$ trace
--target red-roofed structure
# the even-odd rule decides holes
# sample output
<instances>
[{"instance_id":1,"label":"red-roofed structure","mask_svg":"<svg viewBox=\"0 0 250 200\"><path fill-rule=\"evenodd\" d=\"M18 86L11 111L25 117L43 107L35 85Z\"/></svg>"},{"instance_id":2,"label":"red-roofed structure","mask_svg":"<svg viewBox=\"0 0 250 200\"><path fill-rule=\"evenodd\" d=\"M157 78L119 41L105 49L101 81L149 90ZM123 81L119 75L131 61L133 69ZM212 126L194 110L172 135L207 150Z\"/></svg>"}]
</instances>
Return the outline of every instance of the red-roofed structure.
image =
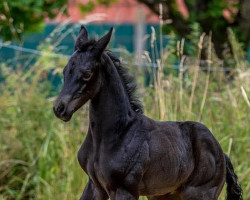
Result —
<instances>
[{"instance_id":1,"label":"red-roofed structure","mask_svg":"<svg viewBox=\"0 0 250 200\"><path fill-rule=\"evenodd\" d=\"M131 24L136 22L138 18L138 13L144 15L145 23L159 23L159 17L155 14L148 8L143 4L139 3L135 0L120 0L116 3L112 3L109 7L102 5L97 6L92 12L84 16L78 7L79 3L84 6L89 0L75 0L73 1L69 1L68 6L68 12L69 16L64 16L60 15L56 18L48 22L59 23L63 21L68 20L72 23L76 23L82 21L90 21L96 23L105 23L114 24L127 23Z\"/></svg>"}]
</instances>

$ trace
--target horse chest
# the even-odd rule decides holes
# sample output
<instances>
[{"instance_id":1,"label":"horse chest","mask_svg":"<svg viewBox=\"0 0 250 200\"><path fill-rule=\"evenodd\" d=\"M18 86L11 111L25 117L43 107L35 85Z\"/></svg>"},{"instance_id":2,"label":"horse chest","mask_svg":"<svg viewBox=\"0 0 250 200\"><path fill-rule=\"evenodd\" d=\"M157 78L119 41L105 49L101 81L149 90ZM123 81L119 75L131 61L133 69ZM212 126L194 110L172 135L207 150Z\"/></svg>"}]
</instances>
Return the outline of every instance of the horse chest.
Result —
<instances>
[{"instance_id":1,"label":"horse chest","mask_svg":"<svg viewBox=\"0 0 250 200\"><path fill-rule=\"evenodd\" d=\"M104 153L97 154L90 154L86 160L84 165L85 171L94 184L101 187L108 193L115 190L121 184L126 184L130 186L135 183L134 177L140 177L142 170L142 164L140 160L135 159L134 161L132 157L130 157L130 161L127 156L123 154L116 155L112 155L111 152L108 156ZM138 156L135 154L136 158Z\"/></svg>"},{"instance_id":2,"label":"horse chest","mask_svg":"<svg viewBox=\"0 0 250 200\"><path fill-rule=\"evenodd\" d=\"M106 190L107 192L108 193L114 189L118 182L124 178L125 171L122 167L116 166L113 163L112 159L107 160L102 158L95 159L91 158L89 158L88 163L86 166L86 173L87 173L89 177L96 186L99 186Z\"/></svg>"},{"instance_id":3,"label":"horse chest","mask_svg":"<svg viewBox=\"0 0 250 200\"><path fill-rule=\"evenodd\" d=\"M133 137L127 139L122 143L118 145L106 144L99 143L98 145L89 137L82 146L79 151L80 152L80 156L79 162L84 171L86 172L94 184L101 187L107 191L107 193L116 189L120 184L127 185L130 187L140 180L141 175L142 177L143 170L145 163L148 159L148 147L147 143L144 138L137 137L137 134L133 133Z\"/></svg>"}]
</instances>

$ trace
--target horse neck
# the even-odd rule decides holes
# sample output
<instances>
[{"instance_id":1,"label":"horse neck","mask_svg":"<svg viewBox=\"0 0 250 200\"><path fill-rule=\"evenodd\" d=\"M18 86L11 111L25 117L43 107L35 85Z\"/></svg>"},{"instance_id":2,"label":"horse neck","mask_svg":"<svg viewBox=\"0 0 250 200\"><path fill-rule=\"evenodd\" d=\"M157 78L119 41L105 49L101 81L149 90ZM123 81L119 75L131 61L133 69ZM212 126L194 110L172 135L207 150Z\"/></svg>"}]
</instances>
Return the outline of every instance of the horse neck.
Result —
<instances>
[{"instance_id":1,"label":"horse neck","mask_svg":"<svg viewBox=\"0 0 250 200\"><path fill-rule=\"evenodd\" d=\"M101 65L100 74L103 80L102 85L97 95L91 100L90 107L90 128L92 132L100 137L104 134L106 139L110 135L119 134L120 130L127 125L131 119L132 114L134 113L132 109L126 92L119 74L117 70L112 61L106 53L104 53L105 64L102 67Z\"/></svg>"}]
</instances>

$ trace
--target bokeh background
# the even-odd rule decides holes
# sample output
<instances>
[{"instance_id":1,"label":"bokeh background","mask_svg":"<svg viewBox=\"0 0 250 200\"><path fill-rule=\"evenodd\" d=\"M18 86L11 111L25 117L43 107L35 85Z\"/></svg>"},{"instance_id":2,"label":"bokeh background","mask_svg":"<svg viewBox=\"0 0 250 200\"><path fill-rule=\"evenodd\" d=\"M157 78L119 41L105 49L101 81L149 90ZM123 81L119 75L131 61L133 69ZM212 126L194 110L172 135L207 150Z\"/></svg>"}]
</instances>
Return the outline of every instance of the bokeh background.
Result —
<instances>
[{"instance_id":1,"label":"bokeh background","mask_svg":"<svg viewBox=\"0 0 250 200\"><path fill-rule=\"evenodd\" d=\"M46 199L59 200L78 199L88 179L79 166L76 155L81 144L84 140L88 125L88 103L73 116L71 122L65 123L55 117L52 110L53 103L62 85L62 71L73 51L73 46L81 24L85 25L91 37L98 38L107 32L111 26L115 30L108 49L113 51L136 78L138 90L137 94L143 103L146 115L156 120L176 120L181 121L190 120L202 122L212 131L226 153L230 155L244 193L244 200L250 200L250 61L250 4L249 0L112 0L0 0L0 199ZM225 199L225 189L219 199Z\"/></svg>"}]
</instances>

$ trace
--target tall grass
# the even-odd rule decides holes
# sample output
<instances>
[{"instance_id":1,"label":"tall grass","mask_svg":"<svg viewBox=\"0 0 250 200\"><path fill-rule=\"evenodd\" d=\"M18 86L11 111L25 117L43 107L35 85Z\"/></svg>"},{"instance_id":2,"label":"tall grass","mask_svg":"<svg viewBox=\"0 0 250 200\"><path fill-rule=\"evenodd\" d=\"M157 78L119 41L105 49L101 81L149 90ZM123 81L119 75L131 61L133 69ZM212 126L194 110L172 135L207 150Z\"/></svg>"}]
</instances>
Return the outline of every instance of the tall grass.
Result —
<instances>
[{"instance_id":1,"label":"tall grass","mask_svg":"<svg viewBox=\"0 0 250 200\"><path fill-rule=\"evenodd\" d=\"M48 97L51 86L47 79L48 73L55 65L60 70L67 60L61 60L41 57L29 71L20 69L12 70L2 63L1 68L5 80L0 85L1 94L0 99L0 131L1 135L0 156L0 199L76 199L80 194L80 188L83 187L86 178L82 172L77 162L76 155L78 149L84 138L80 127L86 124L86 110L82 110L73 120L71 123L65 124L55 118L52 111L53 99Z\"/></svg>"},{"instance_id":2,"label":"tall grass","mask_svg":"<svg viewBox=\"0 0 250 200\"><path fill-rule=\"evenodd\" d=\"M4 62L0 63L4 81L0 82L0 199L66 199L78 199L88 179L81 169L77 161L76 155L86 133L88 124L88 113L87 105L77 112L69 123L65 123L57 119L52 112L52 107L54 99L49 93L52 84L48 81L48 74L52 72L61 74L63 66L68 62L63 58L53 58L44 56L39 58L29 70L24 65L11 70ZM244 192L245 200L250 199L250 182L250 168L249 164L250 142L250 102L250 80L249 63L242 61L242 53L235 38L231 35L232 46L234 47L234 58L237 62L235 69L228 74L222 71L213 52L211 42L208 42L208 58L206 62L207 70L203 71L200 66L200 52L203 47L201 40L206 39L210 41L211 37L202 35L195 55L185 56L183 50L185 44L184 40L177 42L177 51L173 51L173 47L161 50L161 59L155 56L157 67L156 73L152 74L154 81L148 88L142 85L143 75L142 69L134 70L139 81L139 94L143 94L142 98L145 106L145 114L156 120L187 120L200 121L207 125L221 144L224 151L230 155ZM171 70L169 63L173 54L179 58L180 69L176 71ZM54 46L50 47L47 43L40 49L48 53L55 50ZM146 53L145 57L148 61L152 61ZM154 38L151 44L155 51ZM225 199L223 193L220 199ZM157 55L156 51L153 55Z\"/></svg>"}]
</instances>

